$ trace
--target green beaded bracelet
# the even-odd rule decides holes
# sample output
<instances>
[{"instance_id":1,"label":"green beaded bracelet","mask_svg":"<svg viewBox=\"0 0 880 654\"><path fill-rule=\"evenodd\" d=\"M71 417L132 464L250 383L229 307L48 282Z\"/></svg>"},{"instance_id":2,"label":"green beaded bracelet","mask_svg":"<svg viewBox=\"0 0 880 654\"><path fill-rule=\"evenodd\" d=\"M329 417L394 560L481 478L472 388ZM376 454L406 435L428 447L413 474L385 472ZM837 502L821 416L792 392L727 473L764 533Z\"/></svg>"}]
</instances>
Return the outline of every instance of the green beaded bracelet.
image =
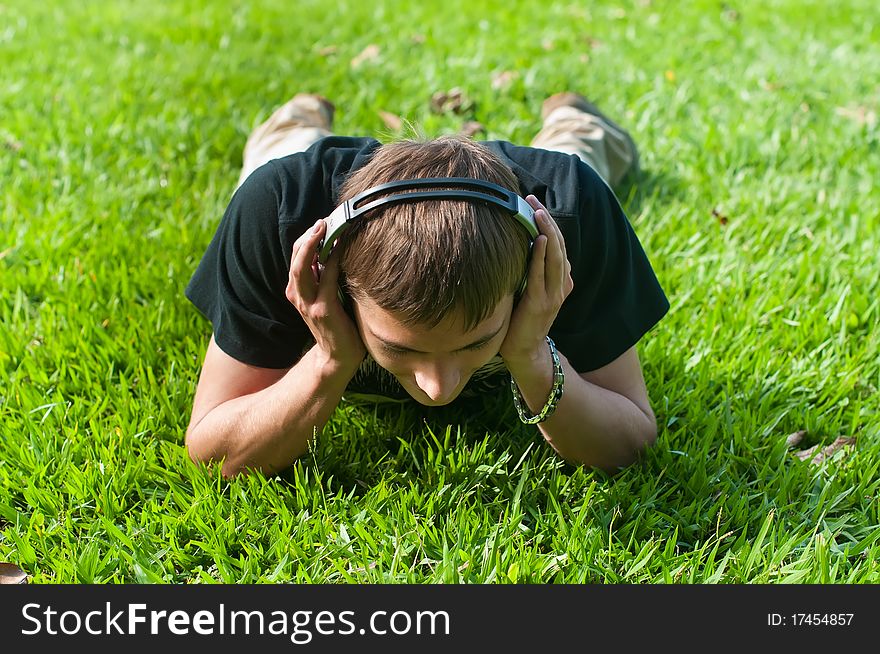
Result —
<instances>
[{"instance_id":1,"label":"green beaded bracelet","mask_svg":"<svg viewBox=\"0 0 880 654\"><path fill-rule=\"evenodd\" d=\"M526 424L537 424L544 421L554 412L559 400L563 396L564 373L555 344L551 338L547 335L546 340L549 346L554 368L554 381L547 402L539 413L531 417L526 414L526 404L512 376L511 377L511 388L515 407L521 421Z\"/></svg>"}]
</instances>

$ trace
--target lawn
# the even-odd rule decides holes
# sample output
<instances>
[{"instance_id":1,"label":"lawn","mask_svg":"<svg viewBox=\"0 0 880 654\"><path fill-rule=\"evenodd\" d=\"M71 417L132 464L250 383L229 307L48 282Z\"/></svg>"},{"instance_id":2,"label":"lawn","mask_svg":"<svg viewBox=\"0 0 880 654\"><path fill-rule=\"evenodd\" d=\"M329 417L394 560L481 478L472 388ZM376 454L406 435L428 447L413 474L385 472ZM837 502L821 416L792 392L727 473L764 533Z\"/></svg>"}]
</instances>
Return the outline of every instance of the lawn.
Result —
<instances>
[{"instance_id":1,"label":"lawn","mask_svg":"<svg viewBox=\"0 0 880 654\"><path fill-rule=\"evenodd\" d=\"M543 3L514 0L414 2L144 2L103 0L98 2L4 3L0 6L0 558L24 568L32 583L81 582L880 583L880 333L880 124L880 19L871 0L820 1ZM310 454L281 474L224 480L217 470L191 464L183 445L192 398L211 327L182 295L235 186L247 133L296 91L320 92L337 103L336 132L395 139L394 113L429 136L458 132L470 120L484 126L476 138L528 142L540 126L539 105L549 93L580 90L630 129L641 149L643 171L618 194L672 304L671 312L640 343L639 351L660 430L659 442L635 465L613 476L564 464L534 429L517 424L509 396L488 399L475 413L342 405ZM462 113L431 111L431 96L458 87L469 101Z\"/></svg>"}]
</instances>

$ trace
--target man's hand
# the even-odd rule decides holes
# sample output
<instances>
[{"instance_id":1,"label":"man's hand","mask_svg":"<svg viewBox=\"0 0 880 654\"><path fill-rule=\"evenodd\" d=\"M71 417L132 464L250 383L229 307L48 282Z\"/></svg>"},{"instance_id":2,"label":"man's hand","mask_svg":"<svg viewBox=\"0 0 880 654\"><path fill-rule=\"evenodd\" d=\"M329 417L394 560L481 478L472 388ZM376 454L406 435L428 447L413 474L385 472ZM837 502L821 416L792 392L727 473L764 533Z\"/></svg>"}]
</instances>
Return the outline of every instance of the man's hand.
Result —
<instances>
[{"instance_id":1,"label":"man's hand","mask_svg":"<svg viewBox=\"0 0 880 654\"><path fill-rule=\"evenodd\" d=\"M546 209L533 194L524 198L534 210L540 234L533 243L526 288L513 312L506 337L500 349L501 356L507 364L523 364L543 357L549 361L546 338L563 302L573 289L570 263L567 258L564 239L560 230Z\"/></svg>"},{"instance_id":2,"label":"man's hand","mask_svg":"<svg viewBox=\"0 0 880 654\"><path fill-rule=\"evenodd\" d=\"M363 360L366 350L354 323L346 313L337 295L339 272L338 254L333 253L325 266L319 265L317 247L326 229L326 221L318 220L314 227L297 239L293 245L286 297L296 307L315 339L316 345L329 360L355 366Z\"/></svg>"}]
</instances>

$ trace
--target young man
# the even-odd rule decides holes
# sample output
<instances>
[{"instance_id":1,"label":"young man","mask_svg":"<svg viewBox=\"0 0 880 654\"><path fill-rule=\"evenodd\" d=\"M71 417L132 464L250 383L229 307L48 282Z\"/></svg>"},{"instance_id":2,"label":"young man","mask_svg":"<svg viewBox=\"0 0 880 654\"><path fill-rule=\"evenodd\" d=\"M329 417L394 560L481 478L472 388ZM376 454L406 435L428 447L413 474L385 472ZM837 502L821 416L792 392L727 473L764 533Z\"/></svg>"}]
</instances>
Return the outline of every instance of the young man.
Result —
<instances>
[{"instance_id":1,"label":"young man","mask_svg":"<svg viewBox=\"0 0 880 654\"><path fill-rule=\"evenodd\" d=\"M543 128L529 147L448 137L425 142L407 141L383 145L372 139L332 136L333 104L318 95L299 94L275 112L248 140L239 186L185 294L214 325L185 441L194 461L223 461L224 476L252 470L278 472L304 453L344 396L411 398L424 405L440 406L464 394L510 393L522 421L536 425L553 448L570 462L612 470L628 464L656 438L657 430L635 345L668 310L668 302L638 241L607 182L616 185L637 163L637 150L628 135L581 96L567 92L550 97L543 105ZM329 239L327 217L343 202L383 183L441 177L430 188L448 193L454 177L488 181L524 197L533 215L537 238L506 210L486 201L448 197L391 202L362 214L339 238ZM318 249L326 240L333 253L319 260Z\"/></svg>"}]
</instances>

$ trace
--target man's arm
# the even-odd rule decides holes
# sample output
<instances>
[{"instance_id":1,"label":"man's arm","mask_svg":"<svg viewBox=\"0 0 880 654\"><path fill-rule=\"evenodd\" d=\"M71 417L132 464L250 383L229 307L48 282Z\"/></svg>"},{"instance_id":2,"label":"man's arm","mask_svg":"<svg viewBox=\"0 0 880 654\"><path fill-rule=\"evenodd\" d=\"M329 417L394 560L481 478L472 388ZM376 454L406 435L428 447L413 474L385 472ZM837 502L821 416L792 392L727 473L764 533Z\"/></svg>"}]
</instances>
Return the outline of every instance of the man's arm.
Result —
<instances>
[{"instance_id":1,"label":"man's arm","mask_svg":"<svg viewBox=\"0 0 880 654\"><path fill-rule=\"evenodd\" d=\"M553 414L538 426L545 438L563 458L572 462L600 468L612 472L633 462L642 450L654 443L657 435L656 421L649 400L636 349L632 347L614 361L597 370L581 374L577 373L565 357L559 353L565 375L564 393ZM553 366L549 348L531 361L509 362L508 366L526 403L534 414L539 412L547 400L553 382Z\"/></svg>"},{"instance_id":2,"label":"man's arm","mask_svg":"<svg viewBox=\"0 0 880 654\"><path fill-rule=\"evenodd\" d=\"M348 383L356 372L366 352L357 329L342 307L337 295L339 272L338 255L331 256L325 268L318 265L317 246L327 226L320 219L312 229L301 236L293 245L286 296L300 314L315 340L315 345L292 367L286 370L265 369L244 364L224 353L212 337L197 388L191 421L187 431L186 444L193 461L215 461L224 459L223 475L232 476L250 469L271 473L286 467L307 451L309 440L320 432L337 406Z\"/></svg>"},{"instance_id":3,"label":"man's arm","mask_svg":"<svg viewBox=\"0 0 880 654\"><path fill-rule=\"evenodd\" d=\"M324 356L318 347L311 348L293 367L285 370L259 368L239 362L222 351L211 338L195 396L191 420L186 435L186 444L189 455L195 461L223 461L222 473L228 477L250 470L273 473L286 467L307 451L309 441L321 431L338 404L347 384L357 369L357 365L343 363Z\"/></svg>"},{"instance_id":4,"label":"man's arm","mask_svg":"<svg viewBox=\"0 0 880 654\"><path fill-rule=\"evenodd\" d=\"M655 441L657 431L637 353L634 345L609 364L580 375L560 352L565 380L562 396L553 414L539 425L541 432L562 457L570 461L611 471L634 461L640 451ZM529 195L526 199L535 210L536 222L541 233L534 242L525 293L513 312L508 332L500 352L526 404L533 413L539 413L547 401L553 384L553 362L546 338L562 304L573 288L570 263L567 258L564 239L558 227L535 196Z\"/></svg>"}]
</instances>

